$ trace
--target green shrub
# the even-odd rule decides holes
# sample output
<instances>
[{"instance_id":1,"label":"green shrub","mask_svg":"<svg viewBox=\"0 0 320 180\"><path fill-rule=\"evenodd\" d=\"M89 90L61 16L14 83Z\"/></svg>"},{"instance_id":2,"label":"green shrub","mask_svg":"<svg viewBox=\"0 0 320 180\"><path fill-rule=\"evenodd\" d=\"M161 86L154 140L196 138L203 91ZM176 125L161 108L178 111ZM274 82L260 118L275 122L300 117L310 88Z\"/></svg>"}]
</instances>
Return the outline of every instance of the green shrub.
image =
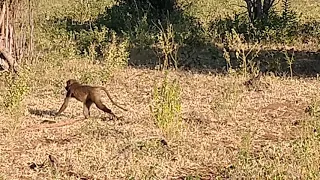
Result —
<instances>
[{"instance_id":1,"label":"green shrub","mask_svg":"<svg viewBox=\"0 0 320 180\"><path fill-rule=\"evenodd\" d=\"M101 75L101 71L97 71L96 69L91 70L90 69L83 71L79 72L79 81L84 84L94 84L99 83Z\"/></svg>"},{"instance_id":2,"label":"green shrub","mask_svg":"<svg viewBox=\"0 0 320 180\"><path fill-rule=\"evenodd\" d=\"M283 0L280 12L278 12L273 8L269 13L269 17L264 19L258 20L253 23L250 22L247 14L237 13L224 19L212 20L210 29L213 33L212 36L218 40L223 40L227 33L231 33L233 29L240 34L249 42L259 42L263 41L270 42L283 42L285 43L294 42L300 33L303 29L303 27L300 27L297 13L291 9L290 2L289 4L287 0Z\"/></svg>"},{"instance_id":3,"label":"green shrub","mask_svg":"<svg viewBox=\"0 0 320 180\"><path fill-rule=\"evenodd\" d=\"M110 42L103 47L103 62L106 64L104 65L110 69L114 69L126 67L128 64L129 54L128 47L129 49L129 44L128 40L124 39L118 38L114 32L111 32L111 42Z\"/></svg>"},{"instance_id":4,"label":"green shrub","mask_svg":"<svg viewBox=\"0 0 320 180\"><path fill-rule=\"evenodd\" d=\"M39 24L35 29L34 37L35 45L35 51L37 51L33 53L38 55L38 59L42 61L56 63L57 65L61 65L60 60L68 58L73 58L79 54L79 50L77 49L76 42L73 37L74 35L70 32L63 28L56 25L57 23L52 24L48 22L44 24Z\"/></svg>"},{"instance_id":5,"label":"green shrub","mask_svg":"<svg viewBox=\"0 0 320 180\"><path fill-rule=\"evenodd\" d=\"M257 58L260 51L260 48L257 43L252 45L246 42L245 37L244 39L243 35L239 34L233 29L232 29L231 33L226 33L226 45L228 49L231 49L235 51L235 56L240 69L242 74L246 77L248 73L257 73L255 72L259 70L259 67L257 67L257 63L255 62L255 58ZM230 56L226 50L224 50L224 57L226 60L228 64L227 63L227 68L231 68L232 69L228 69L229 72L233 72L231 63L230 58Z\"/></svg>"},{"instance_id":6,"label":"green shrub","mask_svg":"<svg viewBox=\"0 0 320 180\"><path fill-rule=\"evenodd\" d=\"M315 117L319 117L320 113L320 102L318 98L313 98L311 104L305 109L305 113L306 112L311 116Z\"/></svg>"},{"instance_id":7,"label":"green shrub","mask_svg":"<svg viewBox=\"0 0 320 180\"><path fill-rule=\"evenodd\" d=\"M100 28L95 27L92 29L88 29L90 30L83 29L79 32L75 32L75 36L76 36L78 49L80 50L81 55L87 56L94 60L103 56L103 48L107 46L108 45L109 35L110 34L109 29L104 27L99 29Z\"/></svg>"},{"instance_id":8,"label":"green shrub","mask_svg":"<svg viewBox=\"0 0 320 180\"><path fill-rule=\"evenodd\" d=\"M21 70L21 73L20 71L19 76L11 74L10 73L6 74L5 79L7 87L6 94L5 92L4 99L4 106L10 110L10 111L13 109L17 109L21 104L21 103L26 95L27 95L30 89L29 85L28 84L29 78L28 80L27 70Z\"/></svg>"},{"instance_id":9,"label":"green shrub","mask_svg":"<svg viewBox=\"0 0 320 180\"><path fill-rule=\"evenodd\" d=\"M167 69L170 67L174 67L176 70L178 67L178 63L177 54L179 46L175 41L175 32L173 28L172 24L168 24L165 30L159 22L159 27L158 27L160 32L157 37L157 42L155 45L155 51L157 52L160 62L160 68L163 69Z\"/></svg>"},{"instance_id":10,"label":"green shrub","mask_svg":"<svg viewBox=\"0 0 320 180\"><path fill-rule=\"evenodd\" d=\"M180 126L181 120L181 109L180 88L178 83L175 79L171 82L168 80L167 73L161 85L159 86L155 85L154 87L153 96L153 101L151 106L150 107L152 114L156 121L156 123L159 127L169 131L176 131L178 126Z\"/></svg>"},{"instance_id":11,"label":"green shrub","mask_svg":"<svg viewBox=\"0 0 320 180\"><path fill-rule=\"evenodd\" d=\"M99 15L94 24L99 28L105 26L113 30L120 35L125 35L130 38L130 42L136 45L146 48L154 43L157 34L162 32L157 26L159 21L162 27L168 27L166 26L171 23L176 32L177 36L175 37L177 42L190 43L190 44L200 40L199 36L201 28L196 19L184 12L185 8L183 6L172 0L159 1L139 0L135 1L129 0L119 0L117 5L107 8L105 12Z\"/></svg>"},{"instance_id":12,"label":"green shrub","mask_svg":"<svg viewBox=\"0 0 320 180\"><path fill-rule=\"evenodd\" d=\"M97 69L92 70L84 71L80 73L80 80L84 83L95 83L99 81L103 81L109 78L110 76L115 70L124 68L128 66L129 53L128 49L129 45L129 41L128 40L117 37L115 32L109 32L99 33L95 32L96 36L98 34L96 41L91 42L91 46L89 46L89 52L88 54L91 59L91 62L99 62L101 66ZM104 34L110 34L110 41L106 41Z\"/></svg>"}]
</instances>

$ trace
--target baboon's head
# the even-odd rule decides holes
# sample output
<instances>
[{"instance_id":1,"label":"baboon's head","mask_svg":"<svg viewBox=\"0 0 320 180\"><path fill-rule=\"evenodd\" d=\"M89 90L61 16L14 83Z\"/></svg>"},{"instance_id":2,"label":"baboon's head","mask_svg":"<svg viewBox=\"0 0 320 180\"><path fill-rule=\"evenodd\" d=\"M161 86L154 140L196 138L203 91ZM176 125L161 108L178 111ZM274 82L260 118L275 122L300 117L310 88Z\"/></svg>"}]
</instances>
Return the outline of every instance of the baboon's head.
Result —
<instances>
[{"instance_id":1,"label":"baboon's head","mask_svg":"<svg viewBox=\"0 0 320 180\"><path fill-rule=\"evenodd\" d=\"M74 79L69 79L66 83L66 87L64 88L68 91L71 85L76 84L80 84Z\"/></svg>"}]
</instances>

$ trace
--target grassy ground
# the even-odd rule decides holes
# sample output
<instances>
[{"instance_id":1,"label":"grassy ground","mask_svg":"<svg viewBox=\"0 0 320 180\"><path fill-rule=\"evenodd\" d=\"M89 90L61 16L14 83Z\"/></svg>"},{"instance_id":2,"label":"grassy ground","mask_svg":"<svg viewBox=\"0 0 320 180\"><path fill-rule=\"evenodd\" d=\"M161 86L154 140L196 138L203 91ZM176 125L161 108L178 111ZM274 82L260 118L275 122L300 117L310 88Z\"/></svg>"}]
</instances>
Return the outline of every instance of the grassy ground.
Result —
<instances>
[{"instance_id":1,"label":"grassy ground","mask_svg":"<svg viewBox=\"0 0 320 180\"><path fill-rule=\"evenodd\" d=\"M40 130L21 131L22 128L35 126L46 120L53 120L52 113L57 111L62 102L64 93L62 77L49 74L57 71L57 67L47 67L46 71L32 81L42 84L33 90L25 99L19 113L11 115L1 111L0 128L0 178L7 179L76 179L82 177L92 179L173 179L199 177L206 179L213 178L294 178L314 178L319 177L318 165L320 160L319 151L319 137L317 133L319 125L316 118L308 115L305 110L319 95L320 82L315 79L294 79L266 76L261 79L262 84L256 86L256 90L250 90L243 85L246 79L241 76L227 76L179 71L169 73L170 79L178 78L181 89L183 126L177 134L167 133L156 126L149 109L154 84L162 81L164 74L158 71L142 69L128 68L114 73L104 84L117 102L135 110L137 112L124 112L114 107L105 97L104 102L112 108L116 114L124 116L124 120L110 121L107 116L93 107L91 119L83 120L67 126ZM73 60L58 69L68 77L78 77L76 72L82 72L81 68L95 69L100 67L84 61ZM59 122L82 118L82 104L74 100L61 117L55 119ZM79 64L78 69L69 70L75 63ZM50 165L49 155L55 159Z\"/></svg>"},{"instance_id":2,"label":"grassy ground","mask_svg":"<svg viewBox=\"0 0 320 180\"><path fill-rule=\"evenodd\" d=\"M160 71L142 68L138 66L111 69L99 63L91 53L79 57L78 40L66 29L56 27L52 21L69 18L73 21L83 22L94 20L99 13L103 13L106 6L111 6L115 1L40 1L35 7L35 21L41 25L35 27L35 40L38 50L36 60L20 78L21 83L10 89L4 75L0 75L0 102L15 101L19 102L19 97L23 97L21 104L12 110L0 105L0 179L160 179L319 179L320 150L319 95L320 82L316 74L316 66L319 55L315 53L309 56L304 53L319 52L319 41L301 43L294 47L282 43L279 48L274 45L270 49L281 49L274 53L265 46L262 50L268 62L277 64L279 59L275 54L282 49L296 49L294 66L301 61L310 61L309 65L296 67L302 69L315 68L310 78L276 76L268 73L250 88L243 84L250 78L236 73L225 75L206 72L202 73L184 70L169 71L169 81L177 79L180 87L181 111L181 126L174 127L176 131L167 131L163 128L158 127L149 107L154 101L154 87L163 81L165 74ZM126 107L130 107L133 111L123 111L112 105L105 95L102 100L119 116L123 116L122 120L109 120L108 116L100 111L96 107L92 107L90 119L84 120L82 113L82 104L73 99L64 113L54 120L53 116L63 102L65 81L72 78L94 85L102 85L107 88L115 101ZM201 0L193 3L191 8L186 13L196 17L207 27L211 20L229 15L236 11L241 11L241 0ZM319 20L319 4L314 0L295 1L291 5L298 13L302 13L301 22ZM107 53L116 55L108 57L101 62L112 63L126 59L127 51L121 45L103 41L108 48L113 45ZM199 64L202 58L214 63L221 59L225 63L222 55L214 55L215 51L210 51L203 57L195 58ZM60 122L72 122L79 121L60 127L33 129L38 126L43 127L52 121ZM88 38L87 42L92 42L96 38L107 38L102 32L96 37L84 33L80 38ZM138 61L152 61L140 51ZM189 0L178 0L180 4ZM26 92L25 98L20 92ZM12 95L8 99L8 91Z\"/></svg>"}]
</instances>

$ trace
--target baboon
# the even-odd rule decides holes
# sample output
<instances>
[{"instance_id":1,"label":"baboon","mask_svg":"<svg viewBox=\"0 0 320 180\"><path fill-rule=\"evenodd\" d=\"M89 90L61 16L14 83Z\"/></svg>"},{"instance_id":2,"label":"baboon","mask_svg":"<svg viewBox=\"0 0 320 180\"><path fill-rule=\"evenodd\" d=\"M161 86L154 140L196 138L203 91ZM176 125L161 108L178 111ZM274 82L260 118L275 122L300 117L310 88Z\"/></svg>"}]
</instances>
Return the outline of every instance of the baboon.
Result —
<instances>
[{"instance_id":1,"label":"baboon","mask_svg":"<svg viewBox=\"0 0 320 180\"><path fill-rule=\"evenodd\" d=\"M59 115L67 108L69 100L72 98L74 98L83 103L83 113L86 120L90 115L90 107L93 103L101 110L107 113L112 115L112 118L118 118L113 112L102 103L101 99L101 95L99 91L101 90L105 91L108 97L114 105L118 107L123 110L127 111L128 110L124 108L115 103L112 99L109 93L106 89L106 88L99 86L95 86L83 85L73 79L69 79L66 83L66 87L65 88L67 91L66 98L65 96L64 101L61 107L55 116Z\"/></svg>"}]
</instances>

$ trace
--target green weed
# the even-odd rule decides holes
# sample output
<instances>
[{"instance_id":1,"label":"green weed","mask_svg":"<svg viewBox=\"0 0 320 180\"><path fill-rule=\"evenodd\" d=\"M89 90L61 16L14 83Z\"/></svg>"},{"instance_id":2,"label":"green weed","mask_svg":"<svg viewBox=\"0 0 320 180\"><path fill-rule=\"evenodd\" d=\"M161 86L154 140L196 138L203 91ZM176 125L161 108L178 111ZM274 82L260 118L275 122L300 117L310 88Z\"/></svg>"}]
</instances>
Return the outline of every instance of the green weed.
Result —
<instances>
[{"instance_id":1,"label":"green weed","mask_svg":"<svg viewBox=\"0 0 320 180\"><path fill-rule=\"evenodd\" d=\"M256 69L254 68L257 68L255 62L254 63L255 58L257 58L260 51L259 45L256 43L252 45L249 43L247 43L243 35L239 34L233 29L232 28L232 33L227 33L226 37L227 45L229 49L234 49L236 58L239 64L240 70L241 68L241 72L246 78L248 73L255 73ZM231 66L230 60L230 56L228 56L227 52L224 52L224 56L226 60L230 65L228 66Z\"/></svg>"},{"instance_id":2,"label":"green weed","mask_svg":"<svg viewBox=\"0 0 320 180\"><path fill-rule=\"evenodd\" d=\"M284 53L286 61L288 65L290 72L290 76L292 79L293 75L293 64L295 60L294 55L294 51L291 56L292 57L289 56L287 52Z\"/></svg>"},{"instance_id":3,"label":"green weed","mask_svg":"<svg viewBox=\"0 0 320 180\"><path fill-rule=\"evenodd\" d=\"M101 76L100 76L102 72L101 70L99 71L94 70L92 71L89 70L87 71L80 72L79 76L79 80L81 83L88 84L93 84L98 83L98 80L99 82Z\"/></svg>"},{"instance_id":4,"label":"green weed","mask_svg":"<svg viewBox=\"0 0 320 180\"><path fill-rule=\"evenodd\" d=\"M120 40L122 39L118 38L114 32L111 32L111 41L108 45L104 47L103 52L103 61L108 68L111 69L116 69L125 67L128 65L129 53L128 49L129 47L129 41L126 39Z\"/></svg>"},{"instance_id":5,"label":"green weed","mask_svg":"<svg viewBox=\"0 0 320 180\"><path fill-rule=\"evenodd\" d=\"M158 27L160 33L157 35L158 43L154 46L156 46L156 51L159 57L160 63L160 69L165 70L169 68L169 67L173 67L177 70L178 66L177 54L179 46L175 41L175 32L173 28L172 24L168 24L165 30L159 21L159 25L155 25Z\"/></svg>"},{"instance_id":6,"label":"green weed","mask_svg":"<svg viewBox=\"0 0 320 180\"><path fill-rule=\"evenodd\" d=\"M320 115L320 101L316 98L314 98L311 103L306 109L305 111L308 113L309 113L310 116L317 117Z\"/></svg>"},{"instance_id":7,"label":"green weed","mask_svg":"<svg viewBox=\"0 0 320 180\"><path fill-rule=\"evenodd\" d=\"M180 126L181 122L181 108L180 89L179 85L176 79L171 82L169 81L166 72L166 75L161 85L159 86L155 85L154 87L153 96L153 101L151 106L150 107L153 116L156 121L156 124L161 128L165 130L172 131L176 131L178 126Z\"/></svg>"},{"instance_id":8,"label":"green weed","mask_svg":"<svg viewBox=\"0 0 320 180\"><path fill-rule=\"evenodd\" d=\"M28 82L29 82L27 70L25 68L23 71L22 69L18 76L9 73L5 75L5 79L7 87L6 94L5 92L4 99L4 106L10 110L18 109L18 108L25 97L28 93L30 89Z\"/></svg>"}]
</instances>

